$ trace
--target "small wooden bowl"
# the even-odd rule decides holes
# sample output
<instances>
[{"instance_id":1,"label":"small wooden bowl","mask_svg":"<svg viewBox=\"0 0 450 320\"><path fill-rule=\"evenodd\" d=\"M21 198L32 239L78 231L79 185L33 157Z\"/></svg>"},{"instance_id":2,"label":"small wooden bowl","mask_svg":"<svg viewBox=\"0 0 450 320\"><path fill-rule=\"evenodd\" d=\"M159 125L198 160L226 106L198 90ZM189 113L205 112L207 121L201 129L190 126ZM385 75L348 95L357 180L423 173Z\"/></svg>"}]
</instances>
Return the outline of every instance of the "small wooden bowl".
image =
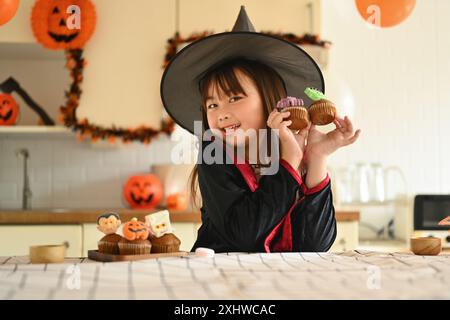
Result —
<instances>
[{"instance_id":1,"label":"small wooden bowl","mask_svg":"<svg viewBox=\"0 0 450 320\"><path fill-rule=\"evenodd\" d=\"M32 264L60 263L64 263L66 245L62 244L60 245L51 245L35 246L31 246L29 252L30 260Z\"/></svg>"},{"instance_id":2,"label":"small wooden bowl","mask_svg":"<svg viewBox=\"0 0 450 320\"><path fill-rule=\"evenodd\" d=\"M411 238L411 250L414 254L419 255L438 255L441 251L441 240L440 238L432 237L421 237L417 238Z\"/></svg>"}]
</instances>

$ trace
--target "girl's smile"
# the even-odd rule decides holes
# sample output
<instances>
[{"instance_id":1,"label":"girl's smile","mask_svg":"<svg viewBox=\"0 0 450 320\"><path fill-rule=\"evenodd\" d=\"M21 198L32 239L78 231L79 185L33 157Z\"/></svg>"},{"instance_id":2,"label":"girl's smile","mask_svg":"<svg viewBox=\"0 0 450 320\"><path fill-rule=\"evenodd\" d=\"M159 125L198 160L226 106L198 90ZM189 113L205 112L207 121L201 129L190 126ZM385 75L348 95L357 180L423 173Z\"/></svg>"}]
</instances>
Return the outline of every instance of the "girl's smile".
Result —
<instances>
[{"instance_id":1,"label":"girl's smile","mask_svg":"<svg viewBox=\"0 0 450 320\"><path fill-rule=\"evenodd\" d=\"M244 134L247 130L252 129L258 131L258 129L266 128L262 102L256 86L252 80L240 70L236 68L235 72L244 92L225 92L217 85L212 85L208 91L208 97L206 101L206 112L209 128L217 132L221 132L221 138L232 137L232 136L237 138L226 140L232 140L233 145L238 146L243 144L248 145L249 136ZM243 139L239 139L240 135Z\"/></svg>"}]
</instances>

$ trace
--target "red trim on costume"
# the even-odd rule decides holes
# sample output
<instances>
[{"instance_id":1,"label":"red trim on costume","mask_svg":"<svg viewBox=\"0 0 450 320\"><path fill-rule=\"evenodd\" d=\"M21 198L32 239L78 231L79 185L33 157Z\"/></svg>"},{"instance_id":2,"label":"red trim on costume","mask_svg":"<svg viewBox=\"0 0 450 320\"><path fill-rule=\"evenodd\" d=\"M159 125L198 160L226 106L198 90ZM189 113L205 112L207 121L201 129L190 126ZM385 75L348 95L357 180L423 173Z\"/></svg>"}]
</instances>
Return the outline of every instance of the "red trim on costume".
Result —
<instances>
[{"instance_id":1,"label":"red trim on costume","mask_svg":"<svg viewBox=\"0 0 450 320\"><path fill-rule=\"evenodd\" d=\"M313 188L308 188L305 183L302 183L301 186L302 190L305 195L309 195L320 191L324 188L326 187L330 180L330 177L328 173L325 179ZM305 179L304 179L305 181L307 180Z\"/></svg>"},{"instance_id":2,"label":"red trim on costume","mask_svg":"<svg viewBox=\"0 0 450 320\"><path fill-rule=\"evenodd\" d=\"M293 204L287 213L278 225L274 227L270 233L266 238L264 242L264 248L267 253L274 252L292 252L292 236L291 217L291 213L294 207L303 200L304 200L304 196ZM273 242L281 228L281 238L274 243Z\"/></svg>"},{"instance_id":3,"label":"red trim on costume","mask_svg":"<svg viewBox=\"0 0 450 320\"><path fill-rule=\"evenodd\" d=\"M259 186L256 177L251 167L248 163L243 164L235 163L235 165L239 170L243 176L247 184L253 193Z\"/></svg>"},{"instance_id":4,"label":"red trim on costume","mask_svg":"<svg viewBox=\"0 0 450 320\"><path fill-rule=\"evenodd\" d=\"M282 159L280 160L280 164L288 170L288 171L297 182L300 185L302 185L302 181L301 177L298 172L298 171L293 168L286 160Z\"/></svg>"},{"instance_id":5,"label":"red trim on costume","mask_svg":"<svg viewBox=\"0 0 450 320\"><path fill-rule=\"evenodd\" d=\"M241 173L248 186L253 193L259 186L257 179L248 161L246 160L245 159L245 163L239 163L237 157L237 156L224 141L223 143L224 143L225 150L230 157L234 156L233 157L233 162L234 164Z\"/></svg>"}]
</instances>

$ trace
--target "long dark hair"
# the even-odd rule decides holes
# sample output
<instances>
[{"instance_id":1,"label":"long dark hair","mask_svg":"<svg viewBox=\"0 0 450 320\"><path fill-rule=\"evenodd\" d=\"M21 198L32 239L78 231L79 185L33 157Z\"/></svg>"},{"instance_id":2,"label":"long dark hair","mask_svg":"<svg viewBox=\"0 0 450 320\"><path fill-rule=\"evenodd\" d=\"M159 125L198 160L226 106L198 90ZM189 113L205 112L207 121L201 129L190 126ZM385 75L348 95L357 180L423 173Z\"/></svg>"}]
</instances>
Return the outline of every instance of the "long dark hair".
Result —
<instances>
[{"instance_id":1,"label":"long dark hair","mask_svg":"<svg viewBox=\"0 0 450 320\"><path fill-rule=\"evenodd\" d=\"M208 90L212 85L219 92L227 92L235 94L246 94L239 81L235 72L237 68L254 82L262 101L264 115L266 120L280 99L286 97L286 90L284 82L277 72L267 65L256 60L251 60L244 58L235 58L222 63L208 70L200 80L199 87L202 98L202 116L205 129L209 129L206 113L206 102L208 94ZM198 207L197 198L198 165L196 163L190 175L190 187L192 203Z\"/></svg>"}]
</instances>

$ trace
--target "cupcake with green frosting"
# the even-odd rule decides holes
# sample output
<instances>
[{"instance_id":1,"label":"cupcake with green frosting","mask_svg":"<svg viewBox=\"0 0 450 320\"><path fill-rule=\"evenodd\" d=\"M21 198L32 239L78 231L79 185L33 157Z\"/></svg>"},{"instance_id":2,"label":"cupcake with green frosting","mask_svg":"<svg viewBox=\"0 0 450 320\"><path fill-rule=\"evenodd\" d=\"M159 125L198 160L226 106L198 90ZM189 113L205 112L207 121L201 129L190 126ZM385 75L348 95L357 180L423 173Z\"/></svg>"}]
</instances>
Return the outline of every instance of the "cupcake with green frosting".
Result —
<instances>
[{"instance_id":1,"label":"cupcake with green frosting","mask_svg":"<svg viewBox=\"0 0 450 320\"><path fill-rule=\"evenodd\" d=\"M309 117L311 121L314 125L326 125L334 121L336 114L336 108L333 102L329 101L322 92L316 89L312 88L306 88L305 93L313 102L308 109Z\"/></svg>"}]
</instances>

